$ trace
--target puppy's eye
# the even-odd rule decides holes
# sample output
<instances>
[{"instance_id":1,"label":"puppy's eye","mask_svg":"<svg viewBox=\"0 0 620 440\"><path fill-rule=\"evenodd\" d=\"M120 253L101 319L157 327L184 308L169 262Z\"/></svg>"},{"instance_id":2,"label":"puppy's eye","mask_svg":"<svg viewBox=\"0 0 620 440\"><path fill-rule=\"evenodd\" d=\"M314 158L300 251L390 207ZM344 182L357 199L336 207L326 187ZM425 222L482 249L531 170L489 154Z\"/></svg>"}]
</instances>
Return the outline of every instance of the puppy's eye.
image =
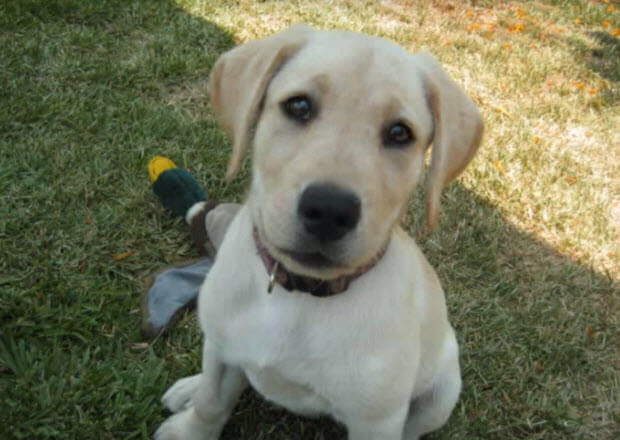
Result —
<instances>
[{"instance_id":1,"label":"puppy's eye","mask_svg":"<svg viewBox=\"0 0 620 440\"><path fill-rule=\"evenodd\" d=\"M385 130L383 137L383 142L386 147L398 147L406 145L410 143L415 140L413 133L409 127L402 123L398 122L391 125Z\"/></svg>"},{"instance_id":2,"label":"puppy's eye","mask_svg":"<svg viewBox=\"0 0 620 440\"><path fill-rule=\"evenodd\" d=\"M311 101L308 97L301 95L303 96L298 96L292 97L284 101L281 105L283 111L289 118L302 123L309 121L314 115L314 109Z\"/></svg>"}]
</instances>

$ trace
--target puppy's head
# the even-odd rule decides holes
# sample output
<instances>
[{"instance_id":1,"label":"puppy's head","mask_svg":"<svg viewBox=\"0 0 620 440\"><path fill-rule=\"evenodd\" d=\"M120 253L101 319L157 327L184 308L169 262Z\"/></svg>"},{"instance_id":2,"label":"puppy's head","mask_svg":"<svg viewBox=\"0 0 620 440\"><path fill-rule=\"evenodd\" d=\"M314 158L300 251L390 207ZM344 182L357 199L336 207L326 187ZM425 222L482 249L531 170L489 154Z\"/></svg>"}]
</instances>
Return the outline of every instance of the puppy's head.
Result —
<instances>
[{"instance_id":1,"label":"puppy's head","mask_svg":"<svg viewBox=\"0 0 620 440\"><path fill-rule=\"evenodd\" d=\"M234 177L249 143L254 147L253 176L248 202L255 226L269 251L291 271L304 275L327 279L351 272L377 255L386 244L423 170L424 152L432 142L433 148L426 197L426 226L432 230L437 221L441 189L462 171L472 158L480 142L482 131L481 117L473 103L446 74L432 57L426 54L411 55L394 45L378 38L343 32L316 32L305 26L294 26L288 30L265 39L242 45L223 55L216 63L209 84L212 103L219 121L234 143L227 176Z\"/></svg>"}]
</instances>

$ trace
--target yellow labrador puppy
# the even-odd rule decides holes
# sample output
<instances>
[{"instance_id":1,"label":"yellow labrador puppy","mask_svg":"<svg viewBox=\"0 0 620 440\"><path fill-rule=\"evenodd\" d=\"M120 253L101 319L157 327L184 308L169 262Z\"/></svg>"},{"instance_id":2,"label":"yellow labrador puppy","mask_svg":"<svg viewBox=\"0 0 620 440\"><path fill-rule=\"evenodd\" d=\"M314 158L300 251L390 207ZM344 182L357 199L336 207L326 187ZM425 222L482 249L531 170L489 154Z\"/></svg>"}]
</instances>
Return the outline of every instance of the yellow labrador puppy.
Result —
<instances>
[{"instance_id":1,"label":"yellow labrador puppy","mask_svg":"<svg viewBox=\"0 0 620 440\"><path fill-rule=\"evenodd\" d=\"M155 439L216 440L242 391L249 383L266 398L299 414L329 414L348 427L349 440L413 440L444 425L455 405L461 388L457 341L448 320L443 291L436 275L415 243L399 226L399 219L422 172L425 149L433 144L426 199L426 222L431 229L437 221L441 189L464 169L480 144L483 123L475 106L429 54L412 55L381 39L348 32L321 32L297 25L274 36L240 46L224 54L215 65L210 80L211 100L220 123L234 143L227 175L236 174L248 145L254 147L253 172L248 201L236 211L219 248L215 262L200 291L198 313L205 338L201 374L180 380L164 394L163 404L175 413L156 431ZM217 222L218 208L207 216L206 224Z\"/></svg>"}]
</instances>

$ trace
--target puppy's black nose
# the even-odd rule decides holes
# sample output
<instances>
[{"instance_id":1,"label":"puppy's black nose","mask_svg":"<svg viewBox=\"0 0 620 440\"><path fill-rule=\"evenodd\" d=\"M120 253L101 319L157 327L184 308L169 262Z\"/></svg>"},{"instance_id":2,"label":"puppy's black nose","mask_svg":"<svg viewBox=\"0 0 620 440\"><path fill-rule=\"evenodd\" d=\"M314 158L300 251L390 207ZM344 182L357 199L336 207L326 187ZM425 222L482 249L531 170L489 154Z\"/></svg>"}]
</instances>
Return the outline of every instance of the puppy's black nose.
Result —
<instances>
[{"instance_id":1,"label":"puppy's black nose","mask_svg":"<svg viewBox=\"0 0 620 440\"><path fill-rule=\"evenodd\" d=\"M314 184L307 187L302 194L298 206L298 214L305 227L306 231L322 242L339 240L348 232L354 229L360 219L361 201L353 192L328 184Z\"/></svg>"}]
</instances>

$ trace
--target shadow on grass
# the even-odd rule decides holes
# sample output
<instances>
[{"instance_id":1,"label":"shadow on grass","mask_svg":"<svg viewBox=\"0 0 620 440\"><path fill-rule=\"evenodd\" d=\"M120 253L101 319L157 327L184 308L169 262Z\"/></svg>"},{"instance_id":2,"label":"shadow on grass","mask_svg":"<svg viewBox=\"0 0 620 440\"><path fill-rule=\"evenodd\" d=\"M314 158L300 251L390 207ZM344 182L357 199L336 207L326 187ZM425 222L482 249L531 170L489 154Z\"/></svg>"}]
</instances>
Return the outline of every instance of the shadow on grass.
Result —
<instances>
[{"instance_id":1,"label":"shadow on grass","mask_svg":"<svg viewBox=\"0 0 620 440\"><path fill-rule=\"evenodd\" d=\"M604 79L613 84L601 91L602 101L603 105L612 107L620 101L620 91L618 86L620 82L620 40L606 32L600 31L591 31L586 34L597 43L594 47L589 46L582 41L575 38L564 38L565 43L569 45L577 60L581 61L588 69L594 72Z\"/></svg>"},{"instance_id":2,"label":"shadow on grass","mask_svg":"<svg viewBox=\"0 0 620 440\"><path fill-rule=\"evenodd\" d=\"M589 34L594 40L598 42L598 46L590 51L586 58L586 64L588 68L596 72L602 77L614 83L614 87L608 88L603 91L605 99L610 106L617 105L620 101L620 38L612 36L608 33L600 31L594 31Z\"/></svg>"},{"instance_id":3,"label":"shadow on grass","mask_svg":"<svg viewBox=\"0 0 620 440\"><path fill-rule=\"evenodd\" d=\"M588 68L597 72L604 78L614 82L620 82L620 39L602 31L589 32L589 36L598 42L598 46L590 51L590 56L587 63Z\"/></svg>"},{"instance_id":4,"label":"shadow on grass","mask_svg":"<svg viewBox=\"0 0 620 440\"><path fill-rule=\"evenodd\" d=\"M614 408L615 397L610 396L617 372L614 364L618 348L612 341L618 330L619 289L610 276L603 275L557 251L532 234L521 231L505 220L500 211L458 183L445 190L442 222L439 232L420 243L425 254L438 273L445 290L451 318L460 342L464 388L462 398L450 424L437 438L568 438L587 434L597 438L606 438L617 423L619 414Z\"/></svg>"},{"instance_id":5,"label":"shadow on grass","mask_svg":"<svg viewBox=\"0 0 620 440\"><path fill-rule=\"evenodd\" d=\"M11 338L0 345L1 428L8 438L146 438L161 421L159 398L175 379L198 372L200 335L189 316L149 350L137 354L132 341L138 341L138 315L141 276L190 253L177 223L164 216L145 183L145 162L156 153L182 158L217 199L239 198L246 178L228 186L222 183L227 144L209 116L200 86L219 53L234 45L233 36L213 23L191 16L169 0L83 2L75 0L27 1L6 4L1 43L7 65L0 76L9 86L0 96L7 110L0 118L0 144L8 166L1 166L0 190L7 195L0 211L2 266L0 321ZM453 322L461 344L465 392L448 426L432 438L562 438L576 434L584 423L592 432L613 423L613 386L615 353L609 342L618 331L613 315L617 310L618 289L610 280L506 222L499 211L458 183L445 191L441 228L420 243L443 282ZM328 419L306 420L276 408L249 391L244 394L224 432L222 439L342 439L345 430ZM111 262L110 255L129 249L134 253L127 259ZM412 218L420 211L417 197L411 208Z\"/></svg>"}]
</instances>

